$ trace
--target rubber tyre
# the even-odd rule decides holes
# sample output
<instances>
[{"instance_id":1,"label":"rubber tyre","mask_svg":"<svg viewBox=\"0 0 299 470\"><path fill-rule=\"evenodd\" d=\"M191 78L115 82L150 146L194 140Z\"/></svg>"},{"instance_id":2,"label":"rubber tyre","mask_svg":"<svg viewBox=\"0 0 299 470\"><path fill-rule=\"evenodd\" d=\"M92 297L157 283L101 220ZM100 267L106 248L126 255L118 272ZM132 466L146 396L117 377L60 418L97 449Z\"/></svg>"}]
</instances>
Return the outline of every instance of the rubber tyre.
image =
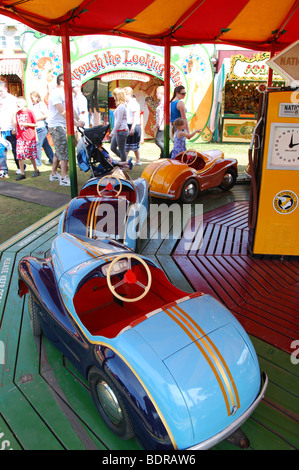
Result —
<instances>
[{"instance_id":1,"label":"rubber tyre","mask_svg":"<svg viewBox=\"0 0 299 470\"><path fill-rule=\"evenodd\" d=\"M29 293L28 303L30 319L32 334L37 337L42 335L42 330L38 312L39 312L39 308L35 301L33 299L32 295Z\"/></svg>"},{"instance_id":2,"label":"rubber tyre","mask_svg":"<svg viewBox=\"0 0 299 470\"><path fill-rule=\"evenodd\" d=\"M120 438L124 440L129 440L134 436L134 432L132 423L123 400L120 394L110 378L105 372L96 367L92 367L89 372L88 377L88 381L90 389L90 392L95 403L97 409L102 418L111 431Z\"/></svg>"},{"instance_id":3,"label":"rubber tyre","mask_svg":"<svg viewBox=\"0 0 299 470\"><path fill-rule=\"evenodd\" d=\"M197 180L194 178L189 178L183 185L180 198L183 203L191 203L195 201L197 197L199 192L199 188Z\"/></svg>"},{"instance_id":4,"label":"rubber tyre","mask_svg":"<svg viewBox=\"0 0 299 470\"><path fill-rule=\"evenodd\" d=\"M229 190L235 185L237 177L236 173L232 168L228 168L225 174L221 184L219 186L220 189L224 191L228 191Z\"/></svg>"}]
</instances>

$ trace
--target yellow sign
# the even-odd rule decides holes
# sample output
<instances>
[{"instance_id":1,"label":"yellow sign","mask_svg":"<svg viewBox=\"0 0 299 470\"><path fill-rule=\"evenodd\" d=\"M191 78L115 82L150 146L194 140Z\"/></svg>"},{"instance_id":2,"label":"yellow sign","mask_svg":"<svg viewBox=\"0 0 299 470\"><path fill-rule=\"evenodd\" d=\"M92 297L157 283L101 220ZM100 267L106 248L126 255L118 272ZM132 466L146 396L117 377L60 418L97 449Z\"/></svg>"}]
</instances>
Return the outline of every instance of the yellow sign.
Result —
<instances>
[{"instance_id":1,"label":"yellow sign","mask_svg":"<svg viewBox=\"0 0 299 470\"><path fill-rule=\"evenodd\" d=\"M287 214L292 212L297 208L298 202L298 198L296 194L292 191L286 190L285 191L281 191L275 195L273 202L273 206L275 210L279 213L283 214Z\"/></svg>"}]
</instances>

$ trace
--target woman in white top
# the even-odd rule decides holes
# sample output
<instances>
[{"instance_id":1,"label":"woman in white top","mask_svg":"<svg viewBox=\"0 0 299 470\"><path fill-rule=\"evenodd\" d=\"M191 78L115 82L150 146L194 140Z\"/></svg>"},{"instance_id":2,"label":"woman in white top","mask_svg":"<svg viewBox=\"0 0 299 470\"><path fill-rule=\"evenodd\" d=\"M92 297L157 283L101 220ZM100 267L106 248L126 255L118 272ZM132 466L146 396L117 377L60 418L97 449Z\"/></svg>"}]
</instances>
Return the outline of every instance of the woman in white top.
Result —
<instances>
[{"instance_id":1,"label":"woman in white top","mask_svg":"<svg viewBox=\"0 0 299 470\"><path fill-rule=\"evenodd\" d=\"M133 91L131 87L125 87L124 89L126 96L128 115L128 119L129 135L126 144L126 149L127 155L130 150L134 151L136 159L136 165L140 165L140 143L141 137L140 114L140 106L137 101L133 94Z\"/></svg>"},{"instance_id":2,"label":"woman in white top","mask_svg":"<svg viewBox=\"0 0 299 470\"><path fill-rule=\"evenodd\" d=\"M34 114L36 121L37 125L36 129L37 133L37 157L36 162L37 166L41 166L42 146L49 160L49 164L53 162L53 157L54 153L50 144L47 139L48 129L46 124L46 120L48 112L46 105L41 100L40 94L36 91L30 92L30 97L33 105L31 108Z\"/></svg>"},{"instance_id":3,"label":"woman in white top","mask_svg":"<svg viewBox=\"0 0 299 470\"><path fill-rule=\"evenodd\" d=\"M123 89L119 88L115 88L113 92L113 96L115 100L116 108L114 112L114 126L110 136L112 138L111 143L111 151L117 155L121 160L123 162L125 162L127 158L126 149L126 141L129 134L128 126L127 121L127 111L125 94Z\"/></svg>"}]
</instances>

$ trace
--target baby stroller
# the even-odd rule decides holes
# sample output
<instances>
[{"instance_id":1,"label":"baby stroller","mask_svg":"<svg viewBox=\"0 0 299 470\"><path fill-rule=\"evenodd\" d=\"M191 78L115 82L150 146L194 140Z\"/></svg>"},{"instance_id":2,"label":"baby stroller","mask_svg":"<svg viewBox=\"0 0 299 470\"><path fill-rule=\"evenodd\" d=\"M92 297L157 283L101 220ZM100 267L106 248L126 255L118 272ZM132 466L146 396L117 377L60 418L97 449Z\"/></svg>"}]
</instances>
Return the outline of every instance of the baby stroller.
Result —
<instances>
[{"instance_id":1,"label":"baby stroller","mask_svg":"<svg viewBox=\"0 0 299 470\"><path fill-rule=\"evenodd\" d=\"M91 171L93 177L95 177L106 173L110 171L114 168L114 164L110 158L109 154L102 146L103 140L109 128L109 124L104 126L96 126L88 129L78 128L79 132L82 134L77 146L77 161L80 168L83 172Z\"/></svg>"}]
</instances>

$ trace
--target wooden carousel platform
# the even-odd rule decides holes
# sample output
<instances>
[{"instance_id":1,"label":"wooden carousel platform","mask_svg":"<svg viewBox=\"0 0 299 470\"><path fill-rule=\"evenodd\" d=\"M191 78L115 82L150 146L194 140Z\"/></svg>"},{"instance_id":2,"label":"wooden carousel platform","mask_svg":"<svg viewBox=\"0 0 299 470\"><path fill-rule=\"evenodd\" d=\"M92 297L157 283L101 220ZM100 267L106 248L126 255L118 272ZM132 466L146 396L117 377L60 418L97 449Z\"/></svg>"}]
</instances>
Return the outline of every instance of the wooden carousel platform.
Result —
<instances>
[{"instance_id":1,"label":"wooden carousel platform","mask_svg":"<svg viewBox=\"0 0 299 470\"><path fill-rule=\"evenodd\" d=\"M292 342L298 339L299 264L295 262L264 260L251 260L247 254L247 217L249 193L249 185L237 185L233 190L226 194L215 189L206 193L198 202L203 204L203 240L197 233L189 244L184 243L184 237L178 240L170 236L158 236L142 241L142 254L155 260L164 270L171 282L188 292L199 290L210 293L228 306L249 333L256 349L261 367L268 375L269 383L265 398L247 422L241 428L250 441L250 450L295 450L299 448L299 391L298 386L299 364L291 362ZM24 255L44 257L56 235L57 226L63 207L0 246L0 449L31 450L81 450L85 449L114 450L138 450L138 445L134 440L123 442L110 433L96 411L89 393L87 384L66 359L44 337L36 344L31 332L28 311L27 299L20 299L17 294L17 264ZM233 444L225 441L215 447L216 450L238 449ZM161 233L161 219L156 229ZM186 238L188 226L184 232Z\"/></svg>"}]
</instances>

